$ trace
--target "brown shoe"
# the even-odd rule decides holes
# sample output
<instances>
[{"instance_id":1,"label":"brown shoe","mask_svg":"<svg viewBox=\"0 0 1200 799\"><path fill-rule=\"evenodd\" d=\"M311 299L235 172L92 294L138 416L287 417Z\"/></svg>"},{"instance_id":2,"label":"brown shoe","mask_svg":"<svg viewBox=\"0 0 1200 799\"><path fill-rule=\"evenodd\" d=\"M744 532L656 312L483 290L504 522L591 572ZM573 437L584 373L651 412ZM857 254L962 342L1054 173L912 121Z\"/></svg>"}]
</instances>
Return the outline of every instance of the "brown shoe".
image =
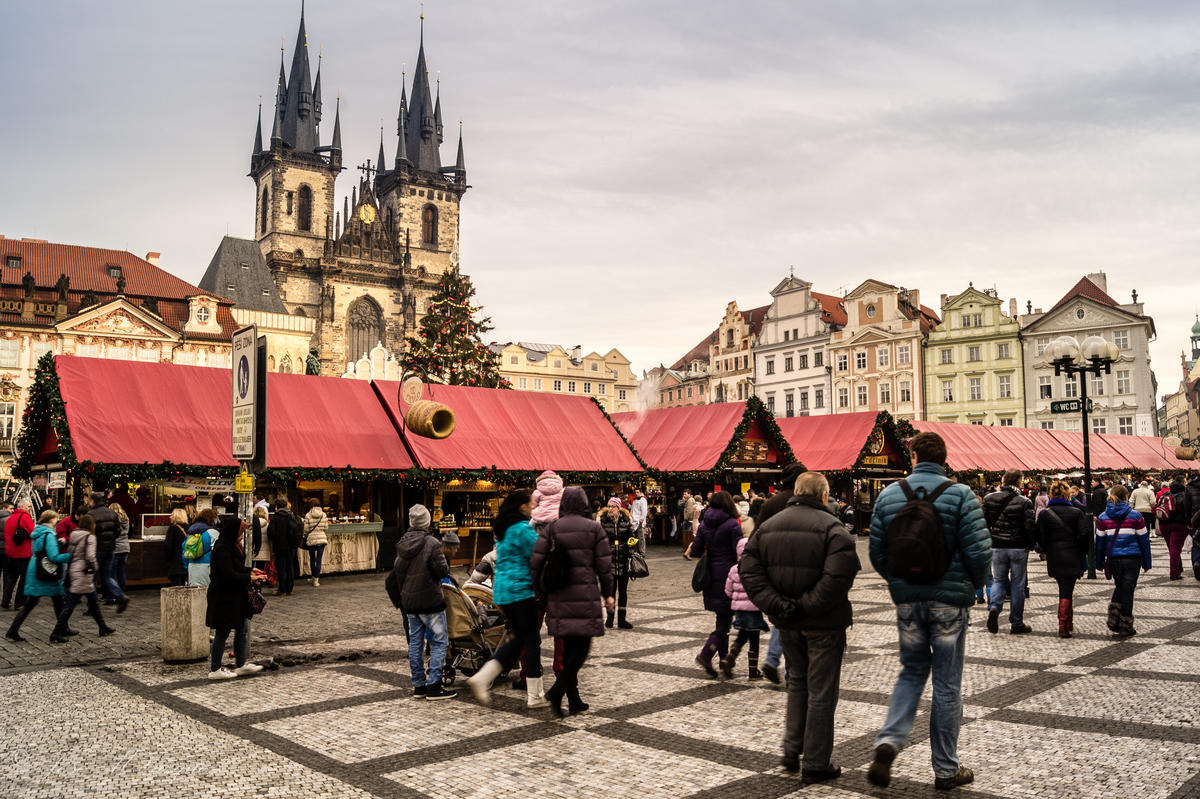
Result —
<instances>
[{"instance_id":1,"label":"brown shoe","mask_svg":"<svg viewBox=\"0 0 1200 799\"><path fill-rule=\"evenodd\" d=\"M944 778L941 777L935 778L935 788L939 790L949 790L963 785L970 784L974 780L973 772L968 768L964 766L960 766L957 773L953 776Z\"/></svg>"}]
</instances>

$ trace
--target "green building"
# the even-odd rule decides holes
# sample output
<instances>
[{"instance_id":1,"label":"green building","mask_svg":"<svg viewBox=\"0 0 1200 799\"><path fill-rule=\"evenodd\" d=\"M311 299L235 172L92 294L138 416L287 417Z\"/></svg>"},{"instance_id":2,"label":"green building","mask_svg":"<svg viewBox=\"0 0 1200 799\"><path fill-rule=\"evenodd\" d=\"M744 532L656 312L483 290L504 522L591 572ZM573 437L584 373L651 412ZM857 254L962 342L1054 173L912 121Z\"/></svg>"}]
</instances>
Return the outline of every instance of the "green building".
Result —
<instances>
[{"instance_id":1,"label":"green building","mask_svg":"<svg viewBox=\"0 0 1200 799\"><path fill-rule=\"evenodd\" d=\"M1021 344L1014 300L1008 314L1003 313L1002 303L993 290L979 291L972 286L957 296L942 295L942 321L930 333L925 342L925 416L926 420L1002 426L1025 426L1025 414Z\"/></svg>"}]
</instances>

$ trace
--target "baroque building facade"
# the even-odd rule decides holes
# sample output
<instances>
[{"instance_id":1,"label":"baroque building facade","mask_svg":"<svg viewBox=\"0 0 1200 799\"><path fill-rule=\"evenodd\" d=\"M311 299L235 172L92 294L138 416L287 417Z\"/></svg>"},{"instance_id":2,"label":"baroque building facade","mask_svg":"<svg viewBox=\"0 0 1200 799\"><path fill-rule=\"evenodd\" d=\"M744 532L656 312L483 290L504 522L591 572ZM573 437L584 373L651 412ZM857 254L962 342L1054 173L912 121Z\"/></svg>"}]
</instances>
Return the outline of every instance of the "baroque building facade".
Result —
<instances>
[{"instance_id":1,"label":"baroque building facade","mask_svg":"<svg viewBox=\"0 0 1200 799\"><path fill-rule=\"evenodd\" d=\"M440 274L457 265L460 201L468 188L460 127L456 163L443 167L440 149L444 136L439 80L436 92L431 91L422 31L411 87L402 79L394 149L390 165L382 134L377 159L358 168L363 173L337 210L336 181L343 168L340 102L335 106L332 133L324 145L320 126L323 110L320 69L312 77L303 10L290 68L285 72L282 54L269 139L264 140L261 112L252 147L249 175L255 186L254 239L258 255L247 252L248 239L223 240L200 286L235 299L240 309L304 317L313 321L310 348L324 373L341 374L379 345L392 354L401 351L405 336L415 334Z\"/></svg>"},{"instance_id":2,"label":"baroque building facade","mask_svg":"<svg viewBox=\"0 0 1200 799\"><path fill-rule=\"evenodd\" d=\"M1094 404L1090 416L1092 433L1149 436L1158 435L1156 379L1150 365L1149 343L1155 336L1154 320L1145 314L1134 290L1131 303L1120 304L1107 293L1107 276L1102 272L1086 275L1048 311L1028 308L1029 312L1020 318L1023 353L1027 427L1081 431L1081 418L1074 414L1053 414L1050 405L1055 400L1080 398L1078 379L1066 375L1056 376L1048 354L1051 341L1063 335L1070 335L1081 341L1087 336L1098 335L1116 344L1120 354L1109 375L1088 376L1088 396Z\"/></svg>"},{"instance_id":3,"label":"baroque building facade","mask_svg":"<svg viewBox=\"0 0 1200 799\"><path fill-rule=\"evenodd\" d=\"M981 291L970 285L964 292L951 297L941 295L941 321L930 331L925 343L925 363L926 419L935 421L1023 427L1025 419L1024 381L1019 323L1016 317L1016 301L1012 299L1008 315L994 290Z\"/></svg>"},{"instance_id":4,"label":"baroque building facade","mask_svg":"<svg viewBox=\"0 0 1200 799\"><path fill-rule=\"evenodd\" d=\"M614 413L636 410L637 381L628 359L615 348L602 355L594 351L585 355L579 346L568 349L561 346L524 342L492 343L489 347L500 356L499 372L515 390L588 396L594 398L607 412Z\"/></svg>"},{"instance_id":5,"label":"baroque building facade","mask_svg":"<svg viewBox=\"0 0 1200 799\"><path fill-rule=\"evenodd\" d=\"M832 369L826 356L831 332L840 329L846 324L846 314L840 298L812 291L812 283L789 276L771 291L772 301L766 311L753 354L754 368L754 391L775 415L785 417L829 414L833 412Z\"/></svg>"}]
</instances>

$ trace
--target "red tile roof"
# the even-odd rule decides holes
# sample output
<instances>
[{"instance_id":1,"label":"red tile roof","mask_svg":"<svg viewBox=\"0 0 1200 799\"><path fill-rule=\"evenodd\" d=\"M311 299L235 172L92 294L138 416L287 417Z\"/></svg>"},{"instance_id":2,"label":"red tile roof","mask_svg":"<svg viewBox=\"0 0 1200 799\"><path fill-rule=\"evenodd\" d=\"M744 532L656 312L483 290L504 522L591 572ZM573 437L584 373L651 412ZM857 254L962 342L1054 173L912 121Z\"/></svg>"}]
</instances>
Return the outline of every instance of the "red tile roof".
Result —
<instances>
[{"instance_id":1,"label":"red tile roof","mask_svg":"<svg viewBox=\"0 0 1200 799\"><path fill-rule=\"evenodd\" d=\"M844 326L848 320L843 299L839 297L812 291L811 296L821 304L823 321L830 322L837 325Z\"/></svg>"},{"instance_id":2,"label":"red tile roof","mask_svg":"<svg viewBox=\"0 0 1200 799\"><path fill-rule=\"evenodd\" d=\"M1087 277L1082 277L1076 285L1070 290L1050 309L1051 313L1063 306L1076 297L1085 297L1101 304L1111 307L1119 307L1118 303L1108 295L1097 285Z\"/></svg>"},{"instance_id":3,"label":"red tile roof","mask_svg":"<svg viewBox=\"0 0 1200 799\"><path fill-rule=\"evenodd\" d=\"M677 370L684 370L693 360L703 360L707 363L709 358L710 348L718 331L715 330L710 333L698 344L694 347L686 354L673 364L670 368Z\"/></svg>"},{"instance_id":4,"label":"red tile roof","mask_svg":"<svg viewBox=\"0 0 1200 799\"><path fill-rule=\"evenodd\" d=\"M763 321L770 307L770 304L740 312L742 317L748 323L751 335L756 335L760 332Z\"/></svg>"}]
</instances>

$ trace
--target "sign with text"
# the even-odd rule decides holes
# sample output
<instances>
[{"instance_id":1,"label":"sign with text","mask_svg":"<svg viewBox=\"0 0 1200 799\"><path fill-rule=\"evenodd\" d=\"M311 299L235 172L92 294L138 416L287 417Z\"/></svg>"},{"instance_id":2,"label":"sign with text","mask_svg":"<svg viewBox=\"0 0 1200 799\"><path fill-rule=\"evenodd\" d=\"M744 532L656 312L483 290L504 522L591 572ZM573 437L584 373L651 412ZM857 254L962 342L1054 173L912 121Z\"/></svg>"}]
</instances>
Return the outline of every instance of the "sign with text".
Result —
<instances>
[{"instance_id":1,"label":"sign with text","mask_svg":"<svg viewBox=\"0 0 1200 799\"><path fill-rule=\"evenodd\" d=\"M256 457L257 383L257 369L258 361L256 353L257 332L255 324L235 331L232 342L232 454L234 458L245 461L252 460Z\"/></svg>"},{"instance_id":2,"label":"sign with text","mask_svg":"<svg viewBox=\"0 0 1200 799\"><path fill-rule=\"evenodd\" d=\"M1082 413L1083 401L1079 399L1053 401L1050 408L1051 412L1055 414L1070 413ZM1091 399L1087 399L1087 403L1089 412L1093 411L1093 403Z\"/></svg>"}]
</instances>

